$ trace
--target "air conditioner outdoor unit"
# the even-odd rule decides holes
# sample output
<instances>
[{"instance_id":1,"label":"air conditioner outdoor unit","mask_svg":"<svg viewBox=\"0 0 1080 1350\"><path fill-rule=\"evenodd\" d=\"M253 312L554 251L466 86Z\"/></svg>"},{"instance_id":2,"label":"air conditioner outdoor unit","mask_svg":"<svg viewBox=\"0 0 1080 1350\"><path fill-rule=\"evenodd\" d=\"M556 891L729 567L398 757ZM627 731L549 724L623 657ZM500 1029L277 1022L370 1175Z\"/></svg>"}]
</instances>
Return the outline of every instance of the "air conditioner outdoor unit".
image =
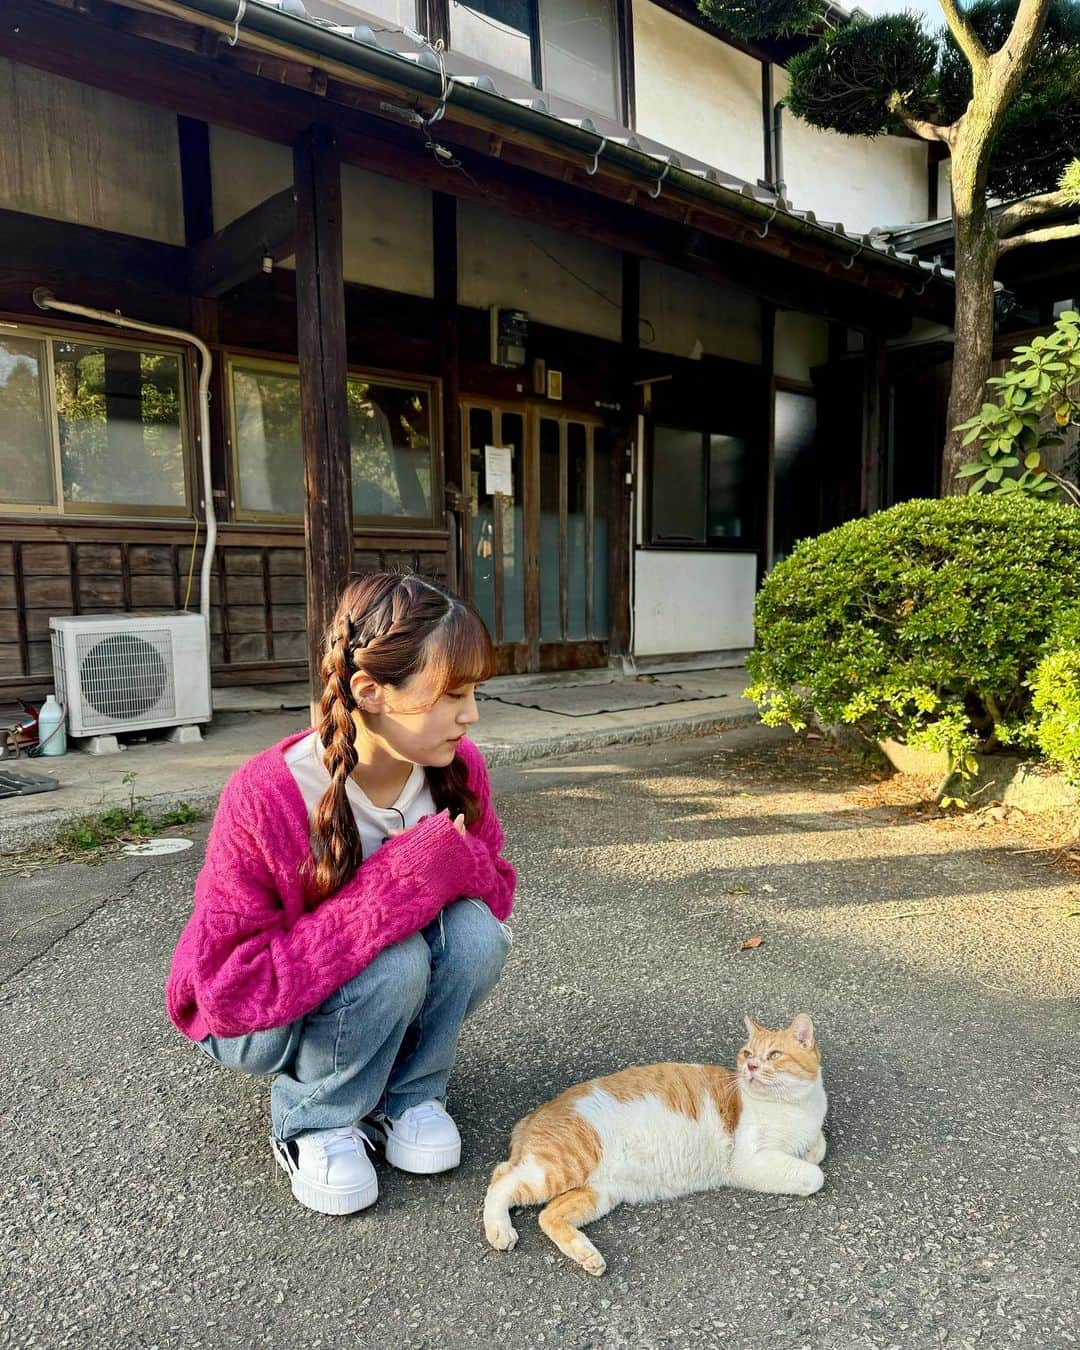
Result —
<instances>
[{"instance_id":1,"label":"air conditioner outdoor unit","mask_svg":"<svg viewBox=\"0 0 1080 1350\"><path fill-rule=\"evenodd\" d=\"M153 615L103 614L50 618L56 697L67 706L69 735L77 737L113 738L116 733L177 726L192 726L192 739L199 737L194 725L212 719L207 624L201 613L179 612Z\"/></svg>"}]
</instances>

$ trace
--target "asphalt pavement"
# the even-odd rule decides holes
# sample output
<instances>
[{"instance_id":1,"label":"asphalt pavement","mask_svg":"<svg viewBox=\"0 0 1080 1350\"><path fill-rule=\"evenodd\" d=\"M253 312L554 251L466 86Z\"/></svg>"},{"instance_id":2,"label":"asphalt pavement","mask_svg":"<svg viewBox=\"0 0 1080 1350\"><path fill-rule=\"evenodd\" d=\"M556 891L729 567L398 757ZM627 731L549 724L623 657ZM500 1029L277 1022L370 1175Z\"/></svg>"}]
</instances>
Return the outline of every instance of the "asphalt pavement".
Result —
<instances>
[{"instance_id":1,"label":"asphalt pavement","mask_svg":"<svg viewBox=\"0 0 1080 1350\"><path fill-rule=\"evenodd\" d=\"M682 743L618 748L494 770L496 798L520 876L513 949L501 984L464 1030L450 1103L466 1146L461 1168L441 1178L407 1177L379 1164L381 1196L375 1209L341 1220L302 1210L268 1151L267 1083L216 1068L171 1030L161 992L174 941L189 911L205 826L188 853L0 877L4 1257L0 1286L0 1345L25 1347L169 1347L608 1347L1052 1347L1076 1345L1080 1238L1080 1073L1076 1053L1080 979L1080 890L1075 877L995 839L850 799L845 771L828 751L758 727ZM725 1191L615 1211L588 1231L607 1259L608 1275L593 1279L557 1253L528 1211L516 1217L520 1245L507 1255L486 1246L479 1215L488 1175L519 1116L572 1082L630 1064L667 1059L733 1061L745 1011L771 1026L807 1010L818 1027L830 1100L825 1189L807 1201Z\"/></svg>"}]
</instances>

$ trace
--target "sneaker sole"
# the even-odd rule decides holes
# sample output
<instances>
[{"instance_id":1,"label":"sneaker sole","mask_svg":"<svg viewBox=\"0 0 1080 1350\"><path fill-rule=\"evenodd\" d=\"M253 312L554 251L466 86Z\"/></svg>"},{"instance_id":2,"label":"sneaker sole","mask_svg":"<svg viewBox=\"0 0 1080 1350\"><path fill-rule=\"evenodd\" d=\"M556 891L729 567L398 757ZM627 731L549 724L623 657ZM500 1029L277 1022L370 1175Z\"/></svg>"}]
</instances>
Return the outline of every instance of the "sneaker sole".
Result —
<instances>
[{"instance_id":1,"label":"sneaker sole","mask_svg":"<svg viewBox=\"0 0 1080 1350\"><path fill-rule=\"evenodd\" d=\"M438 1148L420 1148L414 1145L405 1146L388 1135L385 1140L385 1156L387 1163L402 1171L423 1175L434 1174L454 1169L460 1164L461 1152L460 1144Z\"/></svg>"},{"instance_id":2,"label":"sneaker sole","mask_svg":"<svg viewBox=\"0 0 1080 1350\"><path fill-rule=\"evenodd\" d=\"M378 1200L378 1182L375 1176L365 1187L335 1187L310 1181L293 1169L275 1145L273 1152L278 1164L290 1178L292 1194L297 1201L309 1209L329 1215L341 1215L355 1213L372 1205Z\"/></svg>"}]
</instances>

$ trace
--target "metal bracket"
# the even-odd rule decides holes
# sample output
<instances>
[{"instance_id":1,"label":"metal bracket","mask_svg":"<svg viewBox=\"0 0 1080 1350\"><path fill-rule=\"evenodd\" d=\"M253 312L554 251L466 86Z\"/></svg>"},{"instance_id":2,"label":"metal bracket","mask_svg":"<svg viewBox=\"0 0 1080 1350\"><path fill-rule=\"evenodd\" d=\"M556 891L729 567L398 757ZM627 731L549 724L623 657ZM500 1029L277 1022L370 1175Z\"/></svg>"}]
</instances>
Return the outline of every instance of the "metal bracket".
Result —
<instances>
[{"instance_id":1,"label":"metal bracket","mask_svg":"<svg viewBox=\"0 0 1080 1350\"><path fill-rule=\"evenodd\" d=\"M239 0L238 7L234 22L234 28L232 36L228 41L229 47L235 47L238 41L239 29L245 15L247 4L247 0Z\"/></svg>"},{"instance_id":2,"label":"metal bracket","mask_svg":"<svg viewBox=\"0 0 1080 1350\"><path fill-rule=\"evenodd\" d=\"M653 199L658 198L661 192L663 182L671 168L671 161L668 160L655 184L655 188L650 190L648 195Z\"/></svg>"},{"instance_id":3,"label":"metal bracket","mask_svg":"<svg viewBox=\"0 0 1080 1350\"><path fill-rule=\"evenodd\" d=\"M846 263L841 264L842 270L851 270L856 260L864 250L866 246L865 242L861 242L855 252L851 255Z\"/></svg>"},{"instance_id":4,"label":"metal bracket","mask_svg":"<svg viewBox=\"0 0 1080 1350\"><path fill-rule=\"evenodd\" d=\"M771 214L766 222L763 230L754 232L756 236L762 239L766 238L769 232L772 223L780 209L780 205L778 201L774 206Z\"/></svg>"},{"instance_id":5,"label":"metal bracket","mask_svg":"<svg viewBox=\"0 0 1080 1350\"><path fill-rule=\"evenodd\" d=\"M590 176L594 176L597 172L600 157L608 142L607 138L603 137L594 155L592 167L586 169L586 173Z\"/></svg>"}]
</instances>

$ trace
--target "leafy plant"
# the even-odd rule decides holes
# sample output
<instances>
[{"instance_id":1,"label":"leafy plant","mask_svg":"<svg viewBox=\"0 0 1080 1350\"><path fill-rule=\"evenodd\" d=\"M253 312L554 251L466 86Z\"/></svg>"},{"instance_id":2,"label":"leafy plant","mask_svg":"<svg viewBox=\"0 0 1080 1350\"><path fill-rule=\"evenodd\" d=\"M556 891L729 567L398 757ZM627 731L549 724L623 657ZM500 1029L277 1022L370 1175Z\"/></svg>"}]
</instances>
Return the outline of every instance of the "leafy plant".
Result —
<instances>
[{"instance_id":1,"label":"leafy plant","mask_svg":"<svg viewBox=\"0 0 1080 1350\"><path fill-rule=\"evenodd\" d=\"M1036 668L1030 681L1033 713L1027 739L1038 747L1047 760L1061 771L1068 781L1080 787L1080 607L1066 613L1057 626L1048 649Z\"/></svg>"},{"instance_id":2,"label":"leafy plant","mask_svg":"<svg viewBox=\"0 0 1080 1350\"><path fill-rule=\"evenodd\" d=\"M130 789L127 803L79 818L57 835L56 846L76 853L100 849L119 842L148 838L166 829L201 819L202 813L185 802L166 812L153 814L145 809L142 798L136 795L135 786L138 775L134 770L123 774L122 784Z\"/></svg>"},{"instance_id":3,"label":"leafy plant","mask_svg":"<svg viewBox=\"0 0 1080 1350\"><path fill-rule=\"evenodd\" d=\"M1023 493L1046 497L1053 493L1080 507L1080 487L1046 467L1043 452L1064 442L1063 428L1080 423L1080 313L1070 310L1060 315L1050 333L1035 337L1031 343L1015 348L1010 368L1001 376L990 379L987 386L998 390L997 402L985 402L977 415L960 424L965 445L977 443L979 458L960 467L958 476L972 479L968 492Z\"/></svg>"},{"instance_id":4,"label":"leafy plant","mask_svg":"<svg viewBox=\"0 0 1080 1350\"><path fill-rule=\"evenodd\" d=\"M819 22L822 7L818 0L700 0L699 7L702 14L730 33L745 40L763 39L775 35L785 35L808 32Z\"/></svg>"},{"instance_id":5,"label":"leafy plant","mask_svg":"<svg viewBox=\"0 0 1080 1350\"><path fill-rule=\"evenodd\" d=\"M1014 494L909 502L802 542L767 578L756 601L756 645L747 662L753 685L747 690L769 725L849 724L871 740L892 737L947 753L952 769L968 770L972 754L1021 741L1031 709L1030 679L1063 612L1080 605L1080 514L1071 508Z\"/></svg>"}]
</instances>

